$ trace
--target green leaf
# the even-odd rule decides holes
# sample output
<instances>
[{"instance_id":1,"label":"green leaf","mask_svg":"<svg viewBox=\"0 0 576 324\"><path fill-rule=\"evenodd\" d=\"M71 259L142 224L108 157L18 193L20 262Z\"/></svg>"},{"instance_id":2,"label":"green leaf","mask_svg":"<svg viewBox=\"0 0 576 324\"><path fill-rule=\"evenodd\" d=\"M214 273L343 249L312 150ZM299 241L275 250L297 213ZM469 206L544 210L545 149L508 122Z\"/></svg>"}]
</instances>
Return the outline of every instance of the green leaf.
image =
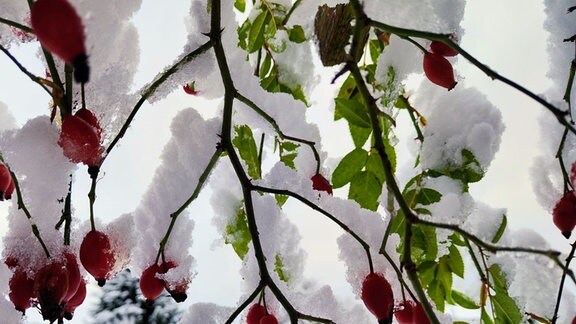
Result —
<instances>
[{"instance_id":1,"label":"green leaf","mask_svg":"<svg viewBox=\"0 0 576 324\"><path fill-rule=\"evenodd\" d=\"M359 203L361 207L374 211L378 208L378 200L381 193L382 187L375 175L372 173L367 171L363 171L356 174L351 180L348 198L353 200Z\"/></svg>"},{"instance_id":2,"label":"green leaf","mask_svg":"<svg viewBox=\"0 0 576 324\"><path fill-rule=\"evenodd\" d=\"M278 206L281 207L284 205L287 200L288 200L289 196L285 195L277 194L275 194L275 199Z\"/></svg>"},{"instance_id":3,"label":"green leaf","mask_svg":"<svg viewBox=\"0 0 576 324\"><path fill-rule=\"evenodd\" d=\"M359 127L354 125L350 123L348 123L348 125L353 142L355 147L359 148L363 147L366 142L372 133L372 129L370 128Z\"/></svg>"},{"instance_id":4,"label":"green leaf","mask_svg":"<svg viewBox=\"0 0 576 324\"><path fill-rule=\"evenodd\" d=\"M246 4L245 0L235 0L234 5L235 8L241 12L244 12L246 8Z\"/></svg>"},{"instance_id":5,"label":"green leaf","mask_svg":"<svg viewBox=\"0 0 576 324\"><path fill-rule=\"evenodd\" d=\"M435 230L433 227L419 226L412 226L411 254L413 261L417 264L426 261L435 261L438 253L438 247Z\"/></svg>"},{"instance_id":6,"label":"green leaf","mask_svg":"<svg viewBox=\"0 0 576 324\"><path fill-rule=\"evenodd\" d=\"M515 302L508 294L508 288L506 280L501 271L499 265L494 264L488 268L493 282L493 286L495 293L491 300L493 304L495 320L499 323L506 323L515 324L521 322L522 316Z\"/></svg>"},{"instance_id":7,"label":"green leaf","mask_svg":"<svg viewBox=\"0 0 576 324\"><path fill-rule=\"evenodd\" d=\"M284 142L281 142L279 147L280 161L284 163L287 166L295 170L295 166L294 161L297 156L297 149L300 145L292 142L286 141L282 141Z\"/></svg>"},{"instance_id":8,"label":"green leaf","mask_svg":"<svg viewBox=\"0 0 576 324\"><path fill-rule=\"evenodd\" d=\"M431 282L435 279L436 275L436 269L438 265L435 261L425 261L420 264L417 267L418 276L420 280L422 286L425 287L429 286Z\"/></svg>"},{"instance_id":9,"label":"green leaf","mask_svg":"<svg viewBox=\"0 0 576 324\"><path fill-rule=\"evenodd\" d=\"M349 183L355 175L361 171L366 163L368 156L368 152L360 148L356 148L347 154L340 162L334 171L332 175L332 182L333 188L339 188Z\"/></svg>"},{"instance_id":10,"label":"green leaf","mask_svg":"<svg viewBox=\"0 0 576 324\"><path fill-rule=\"evenodd\" d=\"M288 30L289 38L289 40L295 43L302 43L307 40L305 33L301 25L294 25L294 27L293 28Z\"/></svg>"},{"instance_id":11,"label":"green leaf","mask_svg":"<svg viewBox=\"0 0 576 324\"><path fill-rule=\"evenodd\" d=\"M504 214L500 225L492 240L490 241L493 243L497 243L501 238L504 233L507 226L507 216Z\"/></svg>"},{"instance_id":12,"label":"green leaf","mask_svg":"<svg viewBox=\"0 0 576 324\"><path fill-rule=\"evenodd\" d=\"M348 122L357 126L365 128L371 128L370 120L365 107L363 103L357 100L349 99L335 98L336 106L335 110L338 110L339 114L345 118Z\"/></svg>"},{"instance_id":13,"label":"green leaf","mask_svg":"<svg viewBox=\"0 0 576 324\"><path fill-rule=\"evenodd\" d=\"M410 207L414 207L418 205L427 206L440 201L442 196L439 192L433 189L427 188L417 188L408 191L404 195L406 201Z\"/></svg>"},{"instance_id":14,"label":"green leaf","mask_svg":"<svg viewBox=\"0 0 576 324\"><path fill-rule=\"evenodd\" d=\"M247 19L238 29L237 31L239 39L238 46L243 49L246 50L248 49L248 35L251 29L251 22Z\"/></svg>"},{"instance_id":15,"label":"green leaf","mask_svg":"<svg viewBox=\"0 0 576 324\"><path fill-rule=\"evenodd\" d=\"M248 34L248 44L247 48L249 53L253 53L260 49L263 45L265 40L264 36L266 29L267 24L269 23L272 18L268 11L263 11L255 18L251 25L250 30Z\"/></svg>"},{"instance_id":16,"label":"green leaf","mask_svg":"<svg viewBox=\"0 0 576 324\"><path fill-rule=\"evenodd\" d=\"M451 293L453 280L452 273L448 264L445 257L442 257L438 265L437 269L436 276L442 285L445 296L445 298L448 302L452 302L451 297Z\"/></svg>"},{"instance_id":17,"label":"green leaf","mask_svg":"<svg viewBox=\"0 0 576 324\"><path fill-rule=\"evenodd\" d=\"M282 259L279 254L276 254L275 259L274 266L274 270L277 274L280 280L286 282L287 282L291 279L290 278L283 268L283 263Z\"/></svg>"},{"instance_id":18,"label":"green leaf","mask_svg":"<svg viewBox=\"0 0 576 324\"><path fill-rule=\"evenodd\" d=\"M373 39L369 41L369 48L371 59L373 63L377 63L378 59L384 48L384 47L381 41L377 39Z\"/></svg>"},{"instance_id":19,"label":"green leaf","mask_svg":"<svg viewBox=\"0 0 576 324\"><path fill-rule=\"evenodd\" d=\"M271 71L272 65L272 58L267 52L262 63L260 67L259 74L260 79L262 79L269 75Z\"/></svg>"},{"instance_id":20,"label":"green leaf","mask_svg":"<svg viewBox=\"0 0 576 324\"><path fill-rule=\"evenodd\" d=\"M458 291L454 290L452 290L452 298L455 302L455 303L464 308L469 309L477 309L481 307L470 297Z\"/></svg>"},{"instance_id":21,"label":"green leaf","mask_svg":"<svg viewBox=\"0 0 576 324\"><path fill-rule=\"evenodd\" d=\"M260 179L261 175L260 162L258 158L258 152L256 144L253 135L252 131L249 126L245 125L235 126L236 135L232 141L233 145L237 148L241 157L248 167L247 174L254 179Z\"/></svg>"},{"instance_id":22,"label":"green leaf","mask_svg":"<svg viewBox=\"0 0 576 324\"><path fill-rule=\"evenodd\" d=\"M481 318L482 324L494 324L494 322L488 313L485 308L482 308L481 313Z\"/></svg>"},{"instance_id":23,"label":"green leaf","mask_svg":"<svg viewBox=\"0 0 576 324\"><path fill-rule=\"evenodd\" d=\"M386 179L384 168L381 161L380 157L376 151L372 150L370 153L366 162L366 171L372 172L377 178L380 182L382 184L384 184Z\"/></svg>"},{"instance_id":24,"label":"green leaf","mask_svg":"<svg viewBox=\"0 0 576 324\"><path fill-rule=\"evenodd\" d=\"M442 284L439 280L435 280L428 286L427 290L428 294L435 304L437 309L441 312L444 312L445 308L445 299L446 295Z\"/></svg>"},{"instance_id":25,"label":"green leaf","mask_svg":"<svg viewBox=\"0 0 576 324\"><path fill-rule=\"evenodd\" d=\"M225 244L231 244L234 250L239 257L243 260L249 249L249 244L251 240L251 237L247 222L247 218L246 213L242 205L237 211L236 216L231 223L226 226Z\"/></svg>"},{"instance_id":26,"label":"green leaf","mask_svg":"<svg viewBox=\"0 0 576 324\"><path fill-rule=\"evenodd\" d=\"M453 273L462 278L464 278L464 263L461 255L458 249L455 245L450 245L449 250L448 259L447 257L449 267Z\"/></svg>"}]
</instances>

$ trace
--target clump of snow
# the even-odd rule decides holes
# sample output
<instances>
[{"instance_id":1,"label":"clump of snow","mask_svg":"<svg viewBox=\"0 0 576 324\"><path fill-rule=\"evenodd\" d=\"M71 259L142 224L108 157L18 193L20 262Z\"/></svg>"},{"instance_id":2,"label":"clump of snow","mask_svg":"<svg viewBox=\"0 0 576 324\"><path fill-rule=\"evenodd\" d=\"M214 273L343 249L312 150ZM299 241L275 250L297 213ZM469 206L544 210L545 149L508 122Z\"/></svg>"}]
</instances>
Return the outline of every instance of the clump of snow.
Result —
<instances>
[{"instance_id":1,"label":"clump of snow","mask_svg":"<svg viewBox=\"0 0 576 324\"><path fill-rule=\"evenodd\" d=\"M153 179L139 206L133 213L138 240L133 250L135 274L137 274L154 262L159 249L159 245L165 234L172 219L171 216L192 194L201 174L208 164L209 160L216 148L218 129L221 121L214 119L206 121L193 109L182 110L174 119L171 128L173 137L164 148L161 165L159 166ZM175 262L179 266L168 274L170 281L179 281L174 276L178 274L188 278L192 277L193 258L187 253L192 241L191 235L194 223L189 212L185 210L178 218L176 224L173 228L166 246L165 253L167 260Z\"/></svg>"},{"instance_id":2,"label":"clump of snow","mask_svg":"<svg viewBox=\"0 0 576 324\"><path fill-rule=\"evenodd\" d=\"M182 318L182 323L192 323L215 324L220 324L225 322L234 310L234 308L222 306L212 303L196 303L192 304Z\"/></svg>"},{"instance_id":3,"label":"clump of snow","mask_svg":"<svg viewBox=\"0 0 576 324\"><path fill-rule=\"evenodd\" d=\"M16 121L12 114L8 109L7 105L4 103L0 101L0 133L7 130L11 129L16 128Z\"/></svg>"},{"instance_id":4,"label":"clump of snow","mask_svg":"<svg viewBox=\"0 0 576 324\"><path fill-rule=\"evenodd\" d=\"M395 72L395 78L397 82L405 80L408 75L412 73L422 72L422 55L420 49L408 41L393 35L390 38L389 43L379 57L376 75L376 81L385 84L387 81L387 75L389 67L393 68Z\"/></svg>"},{"instance_id":5,"label":"clump of snow","mask_svg":"<svg viewBox=\"0 0 576 324\"><path fill-rule=\"evenodd\" d=\"M427 126L423 128L423 134L426 139L423 144L421 154L422 169L442 170L453 165L459 165L463 164L462 150L466 149L472 152L479 163L482 170L486 170L493 158L499 147L504 126L502 120L501 113L477 90L473 88L466 88L460 85L449 92L436 86L423 84L413 99L413 105L423 113L428 121Z\"/></svg>"},{"instance_id":6,"label":"clump of snow","mask_svg":"<svg viewBox=\"0 0 576 324\"><path fill-rule=\"evenodd\" d=\"M469 231L485 241L490 242L494 237L502 222L503 217L506 213L506 209L502 208L493 208L482 202L476 201L473 211L463 224L462 228Z\"/></svg>"}]
</instances>

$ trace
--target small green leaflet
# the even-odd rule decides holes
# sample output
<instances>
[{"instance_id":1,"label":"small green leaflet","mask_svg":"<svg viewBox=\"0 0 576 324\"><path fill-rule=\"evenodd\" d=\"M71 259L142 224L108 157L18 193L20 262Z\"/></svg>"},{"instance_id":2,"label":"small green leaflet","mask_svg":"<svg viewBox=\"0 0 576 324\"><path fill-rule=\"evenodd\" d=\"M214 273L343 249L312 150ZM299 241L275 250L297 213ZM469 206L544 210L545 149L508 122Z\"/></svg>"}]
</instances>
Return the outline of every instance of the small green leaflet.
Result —
<instances>
[{"instance_id":1,"label":"small green leaflet","mask_svg":"<svg viewBox=\"0 0 576 324\"><path fill-rule=\"evenodd\" d=\"M255 18L251 25L248 35L248 43L247 49L249 53L253 53L259 50L263 46L265 39L264 37L267 25L270 21L272 17L268 11L263 11Z\"/></svg>"},{"instance_id":2,"label":"small green leaflet","mask_svg":"<svg viewBox=\"0 0 576 324\"><path fill-rule=\"evenodd\" d=\"M445 305L446 293L442 284L439 280L433 280L431 284L428 286L427 290L428 294L430 297L434 302L436 307L440 312L444 312L445 308Z\"/></svg>"},{"instance_id":3,"label":"small green leaflet","mask_svg":"<svg viewBox=\"0 0 576 324\"><path fill-rule=\"evenodd\" d=\"M498 243L505 231L507 224L507 216L504 214L500 225L492 240L490 241L493 243Z\"/></svg>"},{"instance_id":4,"label":"small green leaflet","mask_svg":"<svg viewBox=\"0 0 576 324\"><path fill-rule=\"evenodd\" d=\"M287 29L289 36L289 40L295 43L302 43L307 40L304 30L301 25L293 25L295 26L291 29Z\"/></svg>"},{"instance_id":5,"label":"small green leaflet","mask_svg":"<svg viewBox=\"0 0 576 324\"><path fill-rule=\"evenodd\" d=\"M297 150L300 145L292 142L286 141L282 141L279 146L279 150L280 160L282 162L287 166L295 170L295 166L294 161L297 156Z\"/></svg>"},{"instance_id":6,"label":"small green leaflet","mask_svg":"<svg viewBox=\"0 0 576 324\"><path fill-rule=\"evenodd\" d=\"M274 266L274 270L278 276L281 281L288 282L290 279L289 275L285 272L282 257L278 254L276 254L275 259Z\"/></svg>"},{"instance_id":7,"label":"small green leaflet","mask_svg":"<svg viewBox=\"0 0 576 324\"><path fill-rule=\"evenodd\" d=\"M361 207L374 211L378 208L378 200L382 190L382 186L374 174L367 171L362 171L353 176L350 185L348 199L354 200L359 203Z\"/></svg>"},{"instance_id":8,"label":"small green leaflet","mask_svg":"<svg viewBox=\"0 0 576 324\"><path fill-rule=\"evenodd\" d=\"M373 173L383 186L385 182L386 178L384 168L381 161L380 157L374 148L370 153L366 162L366 171Z\"/></svg>"},{"instance_id":9,"label":"small green leaflet","mask_svg":"<svg viewBox=\"0 0 576 324\"><path fill-rule=\"evenodd\" d=\"M246 4L245 0L235 0L234 5L235 8L241 12L244 12L246 8Z\"/></svg>"},{"instance_id":10,"label":"small green leaflet","mask_svg":"<svg viewBox=\"0 0 576 324\"><path fill-rule=\"evenodd\" d=\"M243 260L249 249L249 244L251 240L251 236L249 230L247 222L247 215L242 204L237 211L236 216L233 220L234 221L226 226L225 244L231 244L234 250L239 257Z\"/></svg>"},{"instance_id":11,"label":"small green leaflet","mask_svg":"<svg viewBox=\"0 0 576 324\"><path fill-rule=\"evenodd\" d=\"M494 264L487 270L489 270L493 283L493 287L495 291L495 295L491 299L493 304L495 322L502 323L508 323L515 324L521 322L522 316L515 302L508 294L508 288L506 280L501 271L499 265Z\"/></svg>"},{"instance_id":12,"label":"small green leaflet","mask_svg":"<svg viewBox=\"0 0 576 324\"><path fill-rule=\"evenodd\" d=\"M278 194L275 194L275 196L276 204L280 207L281 207L285 204L289 197L290 196Z\"/></svg>"},{"instance_id":13,"label":"small green leaflet","mask_svg":"<svg viewBox=\"0 0 576 324\"><path fill-rule=\"evenodd\" d=\"M354 125L350 123L348 123L349 130L353 141L356 148L361 148L366 142L372 133L372 129L370 128L359 127Z\"/></svg>"},{"instance_id":14,"label":"small green leaflet","mask_svg":"<svg viewBox=\"0 0 576 324\"><path fill-rule=\"evenodd\" d=\"M368 156L368 152L360 148L356 148L347 154L340 162L334 171L332 175L332 184L334 189L342 187L349 183L355 175L361 171L364 167L366 163Z\"/></svg>"},{"instance_id":15,"label":"small green leaflet","mask_svg":"<svg viewBox=\"0 0 576 324\"><path fill-rule=\"evenodd\" d=\"M450 245L449 249L449 253L447 257L448 265L451 271L452 272L458 276L462 278L464 278L464 263L461 255L458 249L455 245Z\"/></svg>"},{"instance_id":16,"label":"small green leaflet","mask_svg":"<svg viewBox=\"0 0 576 324\"><path fill-rule=\"evenodd\" d=\"M254 179L261 179L261 169L260 162L258 156L258 152L251 128L245 124L240 126L236 126L234 127L236 135L232 141L233 145L238 149L240 156L245 163L248 167L247 174Z\"/></svg>"},{"instance_id":17,"label":"small green leaflet","mask_svg":"<svg viewBox=\"0 0 576 324\"><path fill-rule=\"evenodd\" d=\"M458 291L454 290L452 290L452 298L455 303L460 306L467 309L477 309L481 307L470 297Z\"/></svg>"},{"instance_id":18,"label":"small green leaflet","mask_svg":"<svg viewBox=\"0 0 576 324\"><path fill-rule=\"evenodd\" d=\"M367 113L366 108L363 103L358 100L351 99L335 98L336 107L335 108L341 116L345 118L349 123L359 127L366 128L371 128L370 118Z\"/></svg>"}]
</instances>

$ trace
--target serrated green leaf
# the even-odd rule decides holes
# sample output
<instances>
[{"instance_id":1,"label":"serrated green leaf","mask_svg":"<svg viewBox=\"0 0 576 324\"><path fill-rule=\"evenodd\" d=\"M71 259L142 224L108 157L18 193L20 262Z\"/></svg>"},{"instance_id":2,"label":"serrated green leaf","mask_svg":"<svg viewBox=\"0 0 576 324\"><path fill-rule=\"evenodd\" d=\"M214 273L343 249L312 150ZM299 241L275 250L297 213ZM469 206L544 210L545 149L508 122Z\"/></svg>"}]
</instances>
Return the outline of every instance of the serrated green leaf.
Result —
<instances>
[{"instance_id":1,"label":"serrated green leaf","mask_svg":"<svg viewBox=\"0 0 576 324\"><path fill-rule=\"evenodd\" d=\"M369 41L369 47L370 55L372 62L376 63L378 60L378 58L382 52L384 48L384 47L381 41L377 39L373 39Z\"/></svg>"},{"instance_id":2,"label":"serrated green leaf","mask_svg":"<svg viewBox=\"0 0 576 324\"><path fill-rule=\"evenodd\" d=\"M436 307L440 312L444 312L445 306L445 299L446 295L442 283L438 280L433 280L427 289L428 294L430 297L434 302Z\"/></svg>"},{"instance_id":3,"label":"serrated green leaf","mask_svg":"<svg viewBox=\"0 0 576 324\"><path fill-rule=\"evenodd\" d=\"M282 207L288 199L290 197L286 195L276 194L275 195L276 204L280 207Z\"/></svg>"},{"instance_id":4,"label":"serrated green leaf","mask_svg":"<svg viewBox=\"0 0 576 324\"><path fill-rule=\"evenodd\" d=\"M280 161L284 163L287 166L295 170L295 166L294 161L297 156L297 148L301 145L286 141L281 142L281 143L279 147Z\"/></svg>"},{"instance_id":5,"label":"serrated green leaf","mask_svg":"<svg viewBox=\"0 0 576 324\"><path fill-rule=\"evenodd\" d=\"M360 148L356 148L347 154L340 162L334 171L332 175L332 182L333 188L339 188L349 183L355 175L361 171L364 167L366 163L368 156L368 152Z\"/></svg>"},{"instance_id":6,"label":"serrated green leaf","mask_svg":"<svg viewBox=\"0 0 576 324\"><path fill-rule=\"evenodd\" d=\"M477 309L481 307L470 297L458 291L454 290L453 289L451 294L453 299L455 303L464 308L469 309Z\"/></svg>"},{"instance_id":7,"label":"serrated green leaf","mask_svg":"<svg viewBox=\"0 0 576 324\"><path fill-rule=\"evenodd\" d=\"M455 245L460 246L466 246L466 242L462 239L461 235L457 233L453 233L449 238L451 242Z\"/></svg>"},{"instance_id":8,"label":"serrated green leaf","mask_svg":"<svg viewBox=\"0 0 576 324\"><path fill-rule=\"evenodd\" d=\"M234 250L240 259L244 259L249 250L249 244L251 240L251 236L249 230L247 222L247 217L243 205L237 210L236 216L231 223L226 226L226 230L225 241L226 244L231 244Z\"/></svg>"},{"instance_id":9,"label":"serrated green leaf","mask_svg":"<svg viewBox=\"0 0 576 324\"><path fill-rule=\"evenodd\" d=\"M295 43L301 43L307 40L304 30L301 25L294 25L293 28L288 30L289 36L289 40Z\"/></svg>"},{"instance_id":10,"label":"serrated green leaf","mask_svg":"<svg viewBox=\"0 0 576 324\"><path fill-rule=\"evenodd\" d=\"M435 261L425 261L420 264L417 267L418 276L423 287L426 287L435 279L436 275L436 269L438 265Z\"/></svg>"},{"instance_id":11,"label":"serrated green leaf","mask_svg":"<svg viewBox=\"0 0 576 324\"><path fill-rule=\"evenodd\" d=\"M336 108L341 116L345 118L348 122L355 125L359 127L367 128L371 128L370 120L365 107L361 101L350 99L335 98Z\"/></svg>"},{"instance_id":12,"label":"serrated green leaf","mask_svg":"<svg viewBox=\"0 0 576 324\"><path fill-rule=\"evenodd\" d=\"M436 274L436 278L439 280L442 285L445 295L445 299L449 302L451 302L451 295L452 285L453 281L452 272L447 262L446 257L442 257L437 268Z\"/></svg>"},{"instance_id":13,"label":"serrated green leaf","mask_svg":"<svg viewBox=\"0 0 576 324\"><path fill-rule=\"evenodd\" d=\"M372 133L372 129L370 128L359 127L354 125L350 123L348 123L348 125L353 142L355 147L359 148L363 147L366 142Z\"/></svg>"},{"instance_id":14,"label":"serrated green leaf","mask_svg":"<svg viewBox=\"0 0 576 324\"><path fill-rule=\"evenodd\" d=\"M419 226L413 226L412 229L411 252L413 261L418 264L425 261L435 261L438 253L438 247L435 230L433 227Z\"/></svg>"},{"instance_id":15,"label":"serrated green leaf","mask_svg":"<svg viewBox=\"0 0 576 324\"><path fill-rule=\"evenodd\" d=\"M235 8L241 12L244 12L246 8L246 4L245 0L235 0L234 5Z\"/></svg>"},{"instance_id":16,"label":"serrated green leaf","mask_svg":"<svg viewBox=\"0 0 576 324\"><path fill-rule=\"evenodd\" d=\"M236 126L234 127L236 135L232 141L233 145L237 148L241 157L248 167L247 174L254 179L259 179L261 176L260 162L258 156L258 152L251 128L245 124L240 126Z\"/></svg>"},{"instance_id":17,"label":"serrated green leaf","mask_svg":"<svg viewBox=\"0 0 576 324\"><path fill-rule=\"evenodd\" d=\"M247 48L249 53L253 53L260 49L263 45L265 40L264 34L265 34L267 25L270 21L272 17L268 11L263 11L255 18L251 25L248 35L248 41Z\"/></svg>"},{"instance_id":18,"label":"serrated green leaf","mask_svg":"<svg viewBox=\"0 0 576 324\"><path fill-rule=\"evenodd\" d=\"M423 206L427 206L440 201L442 196L439 192L433 189L427 188L416 188L409 191L404 194L406 201L410 207L414 207L418 205Z\"/></svg>"},{"instance_id":19,"label":"serrated green leaf","mask_svg":"<svg viewBox=\"0 0 576 324\"><path fill-rule=\"evenodd\" d=\"M286 282L288 282L290 279L289 275L285 272L283 263L282 259L279 254L276 254L275 259L274 266L274 270L277 274L280 280Z\"/></svg>"},{"instance_id":20,"label":"serrated green leaf","mask_svg":"<svg viewBox=\"0 0 576 324\"><path fill-rule=\"evenodd\" d=\"M521 322L522 316L515 302L508 294L508 286L505 278L501 272L500 268L496 263L488 268L489 269L495 293L491 300L493 305L495 320L499 323L506 323L515 324Z\"/></svg>"},{"instance_id":21,"label":"serrated green leaf","mask_svg":"<svg viewBox=\"0 0 576 324\"><path fill-rule=\"evenodd\" d=\"M504 214L500 225L492 240L490 241L493 243L498 243L505 231L507 226L507 216Z\"/></svg>"},{"instance_id":22,"label":"serrated green leaf","mask_svg":"<svg viewBox=\"0 0 576 324\"><path fill-rule=\"evenodd\" d=\"M461 255L458 249L455 245L450 245L449 250L448 258L447 258L450 269L453 273L462 278L464 278L464 263Z\"/></svg>"},{"instance_id":23,"label":"serrated green leaf","mask_svg":"<svg viewBox=\"0 0 576 324\"><path fill-rule=\"evenodd\" d=\"M383 183L384 185L386 178L384 168L382 164L382 162L378 153L373 150L370 153L366 162L366 171L372 172L378 179L382 185Z\"/></svg>"},{"instance_id":24,"label":"serrated green leaf","mask_svg":"<svg viewBox=\"0 0 576 324\"><path fill-rule=\"evenodd\" d=\"M353 200L359 203L361 207L374 211L378 208L378 200L382 191L382 187L375 175L372 173L367 171L363 171L356 174L351 180L348 198Z\"/></svg>"}]
</instances>

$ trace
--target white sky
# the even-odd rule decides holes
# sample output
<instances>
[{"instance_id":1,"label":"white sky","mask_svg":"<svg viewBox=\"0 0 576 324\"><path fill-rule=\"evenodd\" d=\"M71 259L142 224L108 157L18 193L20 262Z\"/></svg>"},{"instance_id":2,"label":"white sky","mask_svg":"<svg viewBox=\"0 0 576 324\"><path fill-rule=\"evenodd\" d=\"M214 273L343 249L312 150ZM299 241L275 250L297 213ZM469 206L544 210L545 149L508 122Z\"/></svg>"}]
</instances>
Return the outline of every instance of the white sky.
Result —
<instances>
[{"instance_id":1,"label":"white sky","mask_svg":"<svg viewBox=\"0 0 576 324\"><path fill-rule=\"evenodd\" d=\"M508 207L509 225L514 228L527 227L537 230L557 248L565 251L568 246L551 221L551 216L538 205L532 191L529 169L539 149L538 117L545 109L505 85L491 80L461 59L456 69L469 85L474 85L490 99L502 112L506 128L499 151L484 180L472 186L471 191L474 197L494 207ZM544 17L542 3L518 0L511 1L484 0L468 2L463 25L465 29L462 46L493 69L538 93L545 91L549 83L545 76L547 69L545 49L546 35L542 26ZM99 183L96 211L99 216L112 219L123 213L133 211L151 179L164 143L169 139L169 121L182 108L193 106L206 116L211 116L214 110L208 103L199 103L179 90L152 107L146 103L119 147L108 158L103 179ZM198 263L198 275L190 286L189 301L215 302L231 306L236 303L240 292L239 284L240 276L230 269L239 267L239 261L229 247L213 247L213 239L218 236L210 223L211 209L206 199L200 199L192 206L196 223L193 252ZM136 76L136 87L148 82L153 76L178 55L186 39L180 18L174 17L175 13L187 14L188 9L186 1L164 1L160 6L144 0L140 13L134 18L139 29L141 50L140 69ZM320 218L300 211L292 214L295 224L307 224L300 227L304 246L308 248L309 277L334 283L335 292L350 295L341 267L337 262L337 248L334 242L340 231ZM29 117L48 113L46 96L10 63L4 55L0 55L0 100L9 106L20 127ZM33 57L36 44L12 48L12 53L38 75L43 70ZM323 146L325 150L342 155L346 153L337 137L323 136ZM74 189L75 200L86 199L87 181L78 181ZM340 132L344 125L321 125L321 131ZM329 113L310 110L310 117L332 119ZM8 204L0 202L0 221L6 217ZM75 211L80 214L88 214L83 202ZM322 238L318 236L318 228L325 228ZM0 229L0 235L7 229L4 224ZM84 304L78 309L79 313L87 308Z\"/></svg>"}]
</instances>

